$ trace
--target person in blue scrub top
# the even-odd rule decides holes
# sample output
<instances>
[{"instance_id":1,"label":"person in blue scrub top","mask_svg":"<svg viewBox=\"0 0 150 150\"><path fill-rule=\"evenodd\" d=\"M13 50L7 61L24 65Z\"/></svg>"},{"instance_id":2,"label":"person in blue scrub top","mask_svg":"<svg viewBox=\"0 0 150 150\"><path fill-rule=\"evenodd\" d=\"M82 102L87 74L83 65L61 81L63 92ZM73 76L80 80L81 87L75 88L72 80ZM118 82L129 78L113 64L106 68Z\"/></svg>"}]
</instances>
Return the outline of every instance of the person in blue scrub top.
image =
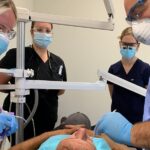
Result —
<instances>
[{"instance_id":1,"label":"person in blue scrub top","mask_svg":"<svg viewBox=\"0 0 150 150\"><path fill-rule=\"evenodd\" d=\"M9 40L13 39L15 35L15 31L13 31L13 27L15 26L17 18L17 13L16 8L13 2L14 1L8 0L1 0L0 3L0 55L6 51L9 44ZM4 136L8 136L15 132L16 132L17 128L18 128L18 124L16 119L14 115L10 114L9 113L4 111L0 108L0 141L2 141L4 137Z\"/></svg>"},{"instance_id":2,"label":"person in blue scrub top","mask_svg":"<svg viewBox=\"0 0 150 150\"><path fill-rule=\"evenodd\" d=\"M150 68L149 64L146 63L136 57L136 54L138 50L140 45L138 41L135 38L133 34L132 29L131 27L127 27L127 28L123 30L121 34L119 43L120 45L120 53L122 57L121 60L110 66L109 70L109 74L110 73L123 79L135 84L144 88L147 88L148 83L150 74ZM142 121L143 116L144 106L145 97L126 89L110 82L108 82L109 89L112 100L111 109L111 111L115 110L120 113L129 120L133 124L137 122Z\"/></svg>"},{"instance_id":3,"label":"person in blue scrub top","mask_svg":"<svg viewBox=\"0 0 150 150\"><path fill-rule=\"evenodd\" d=\"M117 112L111 112L104 114L102 118L100 119L98 123L98 127L96 133L98 134L102 133L106 133L109 137L117 142L137 147L150 149L150 98L150 83L149 81L147 93L144 106L144 120L148 120L149 121L139 122L141 123L136 123L133 125L125 118L119 113ZM133 33L137 40L143 43L143 44L150 45L150 0L124 0L124 5L126 12L127 16L126 20L130 23L132 27Z\"/></svg>"}]
</instances>

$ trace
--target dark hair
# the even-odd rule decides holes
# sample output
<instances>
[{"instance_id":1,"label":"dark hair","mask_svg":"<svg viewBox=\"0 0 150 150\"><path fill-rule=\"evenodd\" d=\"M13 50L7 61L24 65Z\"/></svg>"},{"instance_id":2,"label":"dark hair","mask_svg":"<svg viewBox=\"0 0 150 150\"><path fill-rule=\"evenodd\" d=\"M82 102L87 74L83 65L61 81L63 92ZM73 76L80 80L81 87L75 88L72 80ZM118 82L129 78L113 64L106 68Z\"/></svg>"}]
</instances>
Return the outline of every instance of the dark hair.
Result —
<instances>
[{"instance_id":1,"label":"dark hair","mask_svg":"<svg viewBox=\"0 0 150 150\"><path fill-rule=\"evenodd\" d=\"M33 29L35 24L37 21L32 21L31 25L31 29ZM48 23L51 25L51 26L53 30L53 24L52 23Z\"/></svg>"},{"instance_id":2,"label":"dark hair","mask_svg":"<svg viewBox=\"0 0 150 150\"><path fill-rule=\"evenodd\" d=\"M65 118L61 123L62 127L64 128L65 125L77 125L81 124L85 125L85 128L90 129L91 129L91 124L90 120L87 115L83 114L85 113L75 112L77 113L74 113L70 115L67 117L66 116L66 120Z\"/></svg>"}]
</instances>

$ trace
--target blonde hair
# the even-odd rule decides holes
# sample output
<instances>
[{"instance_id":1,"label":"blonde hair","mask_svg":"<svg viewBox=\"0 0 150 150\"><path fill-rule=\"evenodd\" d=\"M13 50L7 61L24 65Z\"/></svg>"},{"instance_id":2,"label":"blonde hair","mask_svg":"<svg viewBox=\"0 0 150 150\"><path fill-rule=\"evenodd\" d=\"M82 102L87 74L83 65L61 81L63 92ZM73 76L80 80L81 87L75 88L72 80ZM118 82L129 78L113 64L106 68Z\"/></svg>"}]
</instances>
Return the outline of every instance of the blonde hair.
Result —
<instances>
[{"instance_id":1,"label":"blonde hair","mask_svg":"<svg viewBox=\"0 0 150 150\"><path fill-rule=\"evenodd\" d=\"M122 40L124 36L129 35L130 35L134 37L133 30L132 32L132 27L128 27L124 29L119 37L120 40ZM136 41L138 42L137 39ZM136 38L135 37L135 39L136 39Z\"/></svg>"},{"instance_id":2,"label":"blonde hair","mask_svg":"<svg viewBox=\"0 0 150 150\"><path fill-rule=\"evenodd\" d=\"M11 0L0 0L0 9L5 8L11 8L14 14L16 19L17 19L17 12L14 2Z\"/></svg>"}]
</instances>

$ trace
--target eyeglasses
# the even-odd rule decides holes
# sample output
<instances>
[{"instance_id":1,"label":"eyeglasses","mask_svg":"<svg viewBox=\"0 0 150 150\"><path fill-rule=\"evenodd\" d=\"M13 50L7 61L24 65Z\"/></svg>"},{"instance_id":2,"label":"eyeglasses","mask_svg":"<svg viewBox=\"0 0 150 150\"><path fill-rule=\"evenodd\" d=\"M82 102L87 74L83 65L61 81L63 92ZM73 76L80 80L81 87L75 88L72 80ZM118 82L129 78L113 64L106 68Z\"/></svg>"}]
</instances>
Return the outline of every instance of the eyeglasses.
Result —
<instances>
[{"instance_id":1,"label":"eyeglasses","mask_svg":"<svg viewBox=\"0 0 150 150\"><path fill-rule=\"evenodd\" d=\"M5 26L0 25L0 34L6 35L10 41L11 40L16 36L16 31L13 30L9 31L4 27Z\"/></svg>"},{"instance_id":2,"label":"eyeglasses","mask_svg":"<svg viewBox=\"0 0 150 150\"><path fill-rule=\"evenodd\" d=\"M120 46L124 49L128 48L131 49L133 48L131 47L136 47L140 44L138 43L132 43L120 42Z\"/></svg>"},{"instance_id":3,"label":"eyeglasses","mask_svg":"<svg viewBox=\"0 0 150 150\"><path fill-rule=\"evenodd\" d=\"M46 33L49 34L53 31L48 28L42 28L34 27L33 30L34 31L42 33Z\"/></svg>"},{"instance_id":4,"label":"eyeglasses","mask_svg":"<svg viewBox=\"0 0 150 150\"><path fill-rule=\"evenodd\" d=\"M126 19L128 21L134 21L140 18L140 17L146 8L147 7L143 4L148 0L137 0L137 2L133 5L129 11L129 12Z\"/></svg>"}]
</instances>

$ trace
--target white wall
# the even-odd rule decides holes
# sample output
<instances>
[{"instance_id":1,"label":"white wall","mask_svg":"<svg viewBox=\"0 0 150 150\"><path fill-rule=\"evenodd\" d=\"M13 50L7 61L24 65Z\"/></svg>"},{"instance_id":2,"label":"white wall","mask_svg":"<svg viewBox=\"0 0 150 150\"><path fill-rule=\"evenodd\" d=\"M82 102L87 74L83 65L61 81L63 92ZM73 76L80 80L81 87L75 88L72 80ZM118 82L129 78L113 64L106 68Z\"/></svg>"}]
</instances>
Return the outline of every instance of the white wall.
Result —
<instances>
[{"instance_id":1,"label":"white wall","mask_svg":"<svg viewBox=\"0 0 150 150\"><path fill-rule=\"evenodd\" d=\"M123 6L123 1L119 0L113 0L115 12L115 17L114 21L115 25L115 31L104 31L100 30L83 28L54 25L54 42L49 48L50 51L62 57L65 62L67 70L68 77L68 81L76 81L95 82L98 80L97 71L98 69L102 69L107 70L110 65L120 59L118 40L117 38L125 27L128 26L125 20L125 14ZM104 21L106 21L108 17L107 17L104 5L102 0L38 0L33 0L35 1L27 0L14 0L17 6L24 6L35 11L49 13L53 14L70 16L82 18L98 19ZM88 115L92 122L94 124L101 115L106 112L110 111L110 106L111 100L107 88L103 91L74 91L68 90L64 95L59 97L59 120L63 115L68 115L74 112L79 111L84 113ZM140 51L138 54L138 56L149 63L148 55L150 55L150 51L146 50L150 48L142 45ZM26 44L30 43L30 39L29 30L27 36ZM13 42L12 46L16 42Z\"/></svg>"},{"instance_id":2,"label":"white wall","mask_svg":"<svg viewBox=\"0 0 150 150\"><path fill-rule=\"evenodd\" d=\"M115 25L115 29L113 32L109 31L96 30L74 27L59 26L57 25L54 26L54 41L49 49L63 58L67 67L68 81L77 81L94 82L98 80L97 73L97 69L101 68L107 70L110 65L120 59L120 57L117 37L118 37L123 29L128 25L125 21L125 14L123 6L123 1L119 0L113 0L115 12L115 17L114 21ZM111 100L107 89L104 91L66 91L65 95L60 96L59 103L59 118L64 115L68 115L74 112L78 111L86 113L90 118L93 124L94 124L101 115L106 112L110 110L110 106ZM71 16L76 17L83 18L98 19L103 21L107 20L107 17L104 5L102 0L42 0L42 8L41 5L41 1L34 0L34 10L40 12L51 13L51 14ZM148 56L150 52L145 50L149 47L144 46L142 52L139 52L138 56L142 58L149 62Z\"/></svg>"},{"instance_id":3,"label":"white wall","mask_svg":"<svg viewBox=\"0 0 150 150\"><path fill-rule=\"evenodd\" d=\"M28 8L26 9L32 10L33 8L33 3L34 5L33 0L13 0L16 6L19 7ZM30 23L26 23L26 42L25 40L26 45L31 44L31 39L30 34L29 30L30 32ZM13 42L10 43L10 47L16 47L16 37L13 41ZM15 29L17 30L16 27Z\"/></svg>"}]
</instances>

